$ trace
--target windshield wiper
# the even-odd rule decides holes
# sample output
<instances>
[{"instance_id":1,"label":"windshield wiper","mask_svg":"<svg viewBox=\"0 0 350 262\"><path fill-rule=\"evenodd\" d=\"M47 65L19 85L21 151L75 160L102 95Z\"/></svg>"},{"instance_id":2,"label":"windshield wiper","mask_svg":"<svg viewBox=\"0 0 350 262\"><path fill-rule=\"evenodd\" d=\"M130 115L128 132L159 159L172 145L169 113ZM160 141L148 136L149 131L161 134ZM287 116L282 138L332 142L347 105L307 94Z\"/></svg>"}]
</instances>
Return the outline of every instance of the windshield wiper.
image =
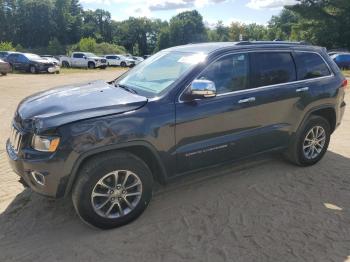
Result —
<instances>
[{"instance_id":1,"label":"windshield wiper","mask_svg":"<svg viewBox=\"0 0 350 262\"><path fill-rule=\"evenodd\" d=\"M125 85L117 84L114 86L119 87L131 93L137 94L139 93L135 90Z\"/></svg>"}]
</instances>

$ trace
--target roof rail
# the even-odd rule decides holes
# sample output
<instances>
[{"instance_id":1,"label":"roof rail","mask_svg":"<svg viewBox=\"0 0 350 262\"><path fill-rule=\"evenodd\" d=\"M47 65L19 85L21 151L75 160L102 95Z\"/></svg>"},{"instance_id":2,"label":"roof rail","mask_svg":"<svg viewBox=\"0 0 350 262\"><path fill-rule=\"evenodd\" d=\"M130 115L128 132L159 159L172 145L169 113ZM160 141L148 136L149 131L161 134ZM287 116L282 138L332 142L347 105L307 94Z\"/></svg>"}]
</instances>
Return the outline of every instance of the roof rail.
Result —
<instances>
[{"instance_id":1,"label":"roof rail","mask_svg":"<svg viewBox=\"0 0 350 262\"><path fill-rule=\"evenodd\" d=\"M237 45L262 45L267 44L284 45L309 45L311 44L303 41L301 42L300 42L280 41L276 40L274 41L245 41L237 42L236 46Z\"/></svg>"}]
</instances>

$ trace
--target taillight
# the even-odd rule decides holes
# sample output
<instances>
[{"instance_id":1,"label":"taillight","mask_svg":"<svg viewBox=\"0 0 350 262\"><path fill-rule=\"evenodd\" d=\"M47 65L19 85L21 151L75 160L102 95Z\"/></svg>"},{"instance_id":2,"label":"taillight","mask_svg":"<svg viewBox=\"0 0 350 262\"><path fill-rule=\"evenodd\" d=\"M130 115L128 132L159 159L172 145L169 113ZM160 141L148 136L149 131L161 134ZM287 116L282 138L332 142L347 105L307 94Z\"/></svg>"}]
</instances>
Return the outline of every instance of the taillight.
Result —
<instances>
[{"instance_id":1,"label":"taillight","mask_svg":"<svg viewBox=\"0 0 350 262\"><path fill-rule=\"evenodd\" d=\"M348 82L348 81L346 78L342 83L342 87L345 88L347 88Z\"/></svg>"}]
</instances>

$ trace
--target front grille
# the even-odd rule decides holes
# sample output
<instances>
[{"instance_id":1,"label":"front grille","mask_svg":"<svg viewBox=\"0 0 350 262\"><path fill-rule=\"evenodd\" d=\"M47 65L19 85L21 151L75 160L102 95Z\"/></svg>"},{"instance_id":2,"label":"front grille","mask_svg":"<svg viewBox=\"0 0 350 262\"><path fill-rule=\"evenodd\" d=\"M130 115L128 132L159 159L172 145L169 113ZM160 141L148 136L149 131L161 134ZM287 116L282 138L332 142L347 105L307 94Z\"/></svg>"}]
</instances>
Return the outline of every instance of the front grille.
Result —
<instances>
[{"instance_id":1,"label":"front grille","mask_svg":"<svg viewBox=\"0 0 350 262\"><path fill-rule=\"evenodd\" d=\"M10 144L15 152L18 153L19 150L21 145L22 139L22 134L13 126L12 125L10 139Z\"/></svg>"}]
</instances>

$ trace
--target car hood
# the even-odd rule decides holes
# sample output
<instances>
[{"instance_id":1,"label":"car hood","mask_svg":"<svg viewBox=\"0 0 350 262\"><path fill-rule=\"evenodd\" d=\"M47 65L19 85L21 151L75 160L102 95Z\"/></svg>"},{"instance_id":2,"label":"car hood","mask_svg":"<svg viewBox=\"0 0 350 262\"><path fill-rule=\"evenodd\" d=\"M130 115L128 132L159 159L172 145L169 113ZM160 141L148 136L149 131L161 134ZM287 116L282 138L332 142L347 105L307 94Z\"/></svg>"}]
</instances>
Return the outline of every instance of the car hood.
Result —
<instances>
[{"instance_id":1,"label":"car hood","mask_svg":"<svg viewBox=\"0 0 350 262\"><path fill-rule=\"evenodd\" d=\"M94 82L76 85L59 87L35 94L25 99L19 104L16 115L21 119L21 125L26 129L34 129L39 132L73 122L86 119L103 116L122 113L138 109L147 103L147 98L139 95L133 94L121 88L118 88L103 81L92 81Z\"/></svg>"}]
</instances>

